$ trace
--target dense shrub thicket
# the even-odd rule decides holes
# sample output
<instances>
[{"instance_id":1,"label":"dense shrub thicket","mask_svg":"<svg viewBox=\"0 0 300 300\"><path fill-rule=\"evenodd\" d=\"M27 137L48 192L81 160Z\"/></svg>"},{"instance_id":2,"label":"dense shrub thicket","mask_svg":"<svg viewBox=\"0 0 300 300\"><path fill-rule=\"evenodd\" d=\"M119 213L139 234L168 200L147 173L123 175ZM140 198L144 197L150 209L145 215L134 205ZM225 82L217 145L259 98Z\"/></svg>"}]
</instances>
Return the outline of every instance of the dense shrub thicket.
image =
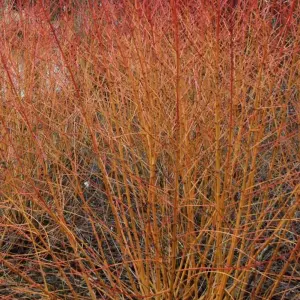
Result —
<instances>
[{"instance_id":1,"label":"dense shrub thicket","mask_svg":"<svg viewBox=\"0 0 300 300\"><path fill-rule=\"evenodd\" d=\"M0 204L0 299L105 299L296 299L299 294L299 208L300 136L299 73L300 11L298 1L164 1L160 0L134 1L37 1L3 1L0 14Z\"/></svg>"}]
</instances>

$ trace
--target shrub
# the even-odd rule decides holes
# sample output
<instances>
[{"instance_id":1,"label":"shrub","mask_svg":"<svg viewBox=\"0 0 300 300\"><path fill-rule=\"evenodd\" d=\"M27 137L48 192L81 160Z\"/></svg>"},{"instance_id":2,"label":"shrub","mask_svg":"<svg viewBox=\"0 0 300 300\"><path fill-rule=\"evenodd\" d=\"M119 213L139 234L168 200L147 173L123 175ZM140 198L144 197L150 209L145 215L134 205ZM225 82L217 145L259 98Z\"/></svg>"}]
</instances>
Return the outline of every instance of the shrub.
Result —
<instances>
[{"instance_id":1,"label":"shrub","mask_svg":"<svg viewBox=\"0 0 300 300\"><path fill-rule=\"evenodd\" d=\"M1 86L0 119L1 123L0 232L0 296L18 299L297 299L299 275L299 152L299 6L297 1L284 2L260 1L107 1L48 1L23 2L23 7L12 13L10 4L1 13Z\"/></svg>"}]
</instances>

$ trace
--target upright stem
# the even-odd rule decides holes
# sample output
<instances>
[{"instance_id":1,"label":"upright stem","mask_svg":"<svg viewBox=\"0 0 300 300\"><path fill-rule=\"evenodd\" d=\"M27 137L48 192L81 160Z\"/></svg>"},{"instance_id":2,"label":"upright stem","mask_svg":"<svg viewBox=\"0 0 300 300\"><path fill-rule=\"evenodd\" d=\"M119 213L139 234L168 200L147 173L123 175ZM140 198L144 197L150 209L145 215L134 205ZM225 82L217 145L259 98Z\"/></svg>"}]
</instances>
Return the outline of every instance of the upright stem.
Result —
<instances>
[{"instance_id":1,"label":"upright stem","mask_svg":"<svg viewBox=\"0 0 300 300\"><path fill-rule=\"evenodd\" d=\"M217 268L221 268L222 258L222 238L221 225L223 217L223 206L221 194L221 155L220 146L221 128L220 124L221 120L220 111L220 97L219 92L216 93L215 104L215 208L216 206L215 217L216 243L215 256L215 260ZM220 35L220 2L218 6L217 16L217 20L216 37L217 41L216 48L216 63L215 68L216 76L216 80L215 82L217 91L220 89L219 88L219 69Z\"/></svg>"},{"instance_id":2,"label":"upright stem","mask_svg":"<svg viewBox=\"0 0 300 300\"><path fill-rule=\"evenodd\" d=\"M170 288L169 299L175 299L175 293L174 286L176 275L176 266L177 244L178 244L177 237L177 228L179 208L179 188L180 166L180 159L181 155L180 148L181 139L180 112L180 62L179 41L179 37L178 14L177 10L178 4L176 0L171 0L171 6L174 26L175 36L176 65L176 120L175 118L176 126L176 151L175 174L175 188L173 208L172 238L171 251L171 261Z\"/></svg>"}]
</instances>

